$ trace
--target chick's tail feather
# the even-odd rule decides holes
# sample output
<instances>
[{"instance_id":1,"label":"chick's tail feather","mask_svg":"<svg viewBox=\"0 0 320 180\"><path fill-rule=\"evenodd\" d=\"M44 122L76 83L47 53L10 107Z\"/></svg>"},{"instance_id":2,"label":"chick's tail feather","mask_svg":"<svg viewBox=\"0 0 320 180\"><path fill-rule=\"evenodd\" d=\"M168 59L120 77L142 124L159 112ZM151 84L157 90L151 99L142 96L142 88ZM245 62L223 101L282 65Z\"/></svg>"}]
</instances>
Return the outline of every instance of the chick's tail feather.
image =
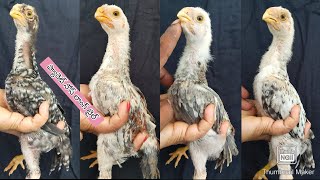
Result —
<instances>
[{"instance_id":1,"label":"chick's tail feather","mask_svg":"<svg viewBox=\"0 0 320 180\"><path fill-rule=\"evenodd\" d=\"M315 162L313 156L311 140L309 139L307 139L305 143L306 143L307 146L305 152L301 155L300 156L297 165L299 164L299 168L302 170L304 170L306 168L310 169L313 168L314 170L315 166ZM311 134L310 132L310 137L312 137ZM313 133L312 134L313 136Z\"/></svg>"},{"instance_id":2,"label":"chick's tail feather","mask_svg":"<svg viewBox=\"0 0 320 180\"><path fill-rule=\"evenodd\" d=\"M62 168L62 164L66 169L68 171L69 171L70 165L70 161L72 157L72 150L70 140L68 136L64 134L63 134L58 137L59 138L59 142L56 148L56 153L53 160L50 171L50 175L58 166L58 171Z\"/></svg>"},{"instance_id":3,"label":"chick's tail feather","mask_svg":"<svg viewBox=\"0 0 320 180\"><path fill-rule=\"evenodd\" d=\"M226 160L227 162L227 168L232 161L232 156L237 156L239 152L236 145L233 133L228 133L227 138L226 136L226 141L224 145L223 150L220 155L218 159L216 160L216 164L215 169L219 168L220 166L220 174L222 171L223 166L225 162Z\"/></svg>"}]
</instances>

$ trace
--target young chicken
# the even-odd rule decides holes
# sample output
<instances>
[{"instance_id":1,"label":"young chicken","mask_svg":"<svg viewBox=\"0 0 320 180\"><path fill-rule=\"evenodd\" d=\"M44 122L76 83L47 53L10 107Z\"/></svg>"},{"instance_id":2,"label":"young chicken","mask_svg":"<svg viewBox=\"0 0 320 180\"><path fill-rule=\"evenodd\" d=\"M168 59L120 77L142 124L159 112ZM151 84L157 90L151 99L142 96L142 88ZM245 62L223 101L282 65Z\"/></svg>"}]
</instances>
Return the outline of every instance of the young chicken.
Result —
<instances>
[{"instance_id":1,"label":"young chicken","mask_svg":"<svg viewBox=\"0 0 320 180\"><path fill-rule=\"evenodd\" d=\"M27 178L34 179L40 178L41 174L39 164L39 159L42 152L48 152L53 149L56 149L56 155L51 167L51 173L59 164L59 171L63 164L68 170L72 152L69 136L70 132L61 107L56 97L48 85L42 80L38 71L37 63L35 57L36 50L35 45L39 24L39 19L35 9L31 6L24 4L15 4L10 12L10 15L13 19L17 29L15 55L12 69L8 75L5 84L6 98L9 106L12 111L18 112L26 116L34 116L38 111L39 106L43 101L47 101L50 103L49 112L49 117L45 125L38 131L31 133L22 133L19 137L21 148L27 167ZM61 130L55 126L59 121L63 121L66 124L64 130ZM22 160L21 156L19 156L18 160Z\"/></svg>"},{"instance_id":2,"label":"young chicken","mask_svg":"<svg viewBox=\"0 0 320 180\"><path fill-rule=\"evenodd\" d=\"M235 133L231 124L228 130L227 137L219 134L221 124L226 121L230 122L228 115L218 94L208 86L206 77L207 65L212 58L210 52L210 48L212 40L211 25L209 14L199 7L185 7L177 14L186 38L186 46L179 62L175 77L175 81L168 91L170 101L173 107L176 119L184 121L189 124L198 123L204 116L204 110L210 103L215 105L215 116L216 121L211 130L208 131L206 135L198 140L189 143L187 147L178 149L167 162L168 163L178 156L177 164L182 154L186 156L185 151L189 149L192 160L195 168L193 179L205 179L207 175L206 168L206 164L207 160L216 160L216 169L219 168L221 173L225 161L227 161L227 167L232 161L232 156L238 155L238 150L236 146L234 137Z\"/></svg>"},{"instance_id":3,"label":"young chicken","mask_svg":"<svg viewBox=\"0 0 320 180\"><path fill-rule=\"evenodd\" d=\"M286 173L280 174L280 179L293 179L292 173L290 175L291 168L290 164L277 163L277 148L295 147L297 153L295 158L299 157L297 167L299 163L301 169L308 168L315 168L315 163L313 158L311 140L315 137L310 129L309 139L304 137L304 133L305 125L307 121L306 114L298 94L294 87L290 82L286 67L292 56L292 46L294 38L294 22L290 12L286 9L281 7L272 7L267 9L262 18L267 24L270 31L273 36L273 39L268 51L263 56L259 67L259 71L254 80L254 93L257 104L258 113L264 116L268 116L276 120L283 119L288 117L293 106L297 104L300 106L300 117L298 125L293 130L286 134L278 136L273 136L269 144L270 151L269 162L265 167L256 173L253 179L267 179L264 173L276 165L277 165L279 170Z\"/></svg>"},{"instance_id":4,"label":"young chicken","mask_svg":"<svg viewBox=\"0 0 320 180\"><path fill-rule=\"evenodd\" d=\"M148 111L146 101L142 93L137 87L133 85L130 79L129 68L130 55L129 26L127 19L122 9L114 5L104 4L96 10L95 17L100 23L105 32L108 34L108 43L102 64L97 72L92 78L89 84L93 105L101 112L105 115L114 116L118 111L118 105L123 101L130 101L129 105L130 109L128 122L116 132L98 135L97 148L97 157L99 168L99 179L108 179L112 178L112 166L117 165L121 166L129 157L138 157L138 152L142 153L141 169L144 178L159 178L159 171L157 167L158 157L158 143L155 130L155 120L151 113ZM134 137L140 132L146 130L149 136L142 146L139 152L134 151L133 141Z\"/></svg>"}]
</instances>

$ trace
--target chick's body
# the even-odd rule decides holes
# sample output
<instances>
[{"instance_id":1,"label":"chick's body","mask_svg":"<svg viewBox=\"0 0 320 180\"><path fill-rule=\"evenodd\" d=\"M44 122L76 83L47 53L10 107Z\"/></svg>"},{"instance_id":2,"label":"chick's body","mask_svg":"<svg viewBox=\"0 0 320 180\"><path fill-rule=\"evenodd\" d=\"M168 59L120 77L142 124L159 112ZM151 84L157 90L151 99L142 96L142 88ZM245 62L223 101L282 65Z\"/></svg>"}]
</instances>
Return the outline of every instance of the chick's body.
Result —
<instances>
[{"instance_id":1,"label":"chick's body","mask_svg":"<svg viewBox=\"0 0 320 180\"><path fill-rule=\"evenodd\" d=\"M107 70L99 70L92 78L89 85L91 90L90 94L92 98L93 105L102 113L112 116L118 113L118 106L121 102L126 100L130 102L130 113L128 122L115 133L101 134L98 137L98 145L108 146L108 154L112 157L107 161L113 161L114 165L123 163L125 159L131 156L137 156L138 154L134 149L132 140L140 132L146 130L155 137L155 126L153 123L154 120L152 116L146 109L146 103L139 89L132 84L129 78L123 78L124 73L111 73Z\"/></svg>"},{"instance_id":2,"label":"chick's body","mask_svg":"<svg viewBox=\"0 0 320 180\"><path fill-rule=\"evenodd\" d=\"M175 81L168 91L170 97L170 101L173 107L176 119L184 121L189 124L199 123L200 120L204 118L204 112L206 107L210 104L215 104L215 117L216 121L213 127L208 131L206 135L198 140L189 143L188 145L193 163L195 168L193 179L203 179L207 177L206 166L205 168L207 160L217 160L216 164L216 168L220 168L221 171L225 161L227 161L227 166L232 162L232 156L239 154L234 139L234 130L231 125L227 133L227 137L220 135L219 136L220 126L223 121L230 121L229 117L219 96L214 90L209 87L206 78L207 63L211 60L210 49L212 39L211 30L211 22L208 14L202 8L185 7L177 15L181 23L187 42L182 56L180 59L175 76Z\"/></svg>"},{"instance_id":3,"label":"chick's body","mask_svg":"<svg viewBox=\"0 0 320 180\"><path fill-rule=\"evenodd\" d=\"M148 111L146 101L140 90L131 83L129 72L130 49L129 32L129 25L126 16L120 8L114 5L109 5L105 4L97 9L95 16L97 20L101 23L102 28L108 33L108 43L105 55L99 70L92 78L89 85L93 104L99 111L111 116L117 114L118 110L118 105L125 100L130 102L129 120L125 125L118 130L112 133L102 134L98 134L97 149L97 157L100 173L99 178L111 178L112 165L121 165L127 158L132 156L137 157L139 153L134 150L133 139L139 132L146 131L150 135L144 143L140 150L142 154L141 170L144 178L159 178L159 172L157 166L158 156L157 158L158 148L158 143L156 137L154 119L151 113Z\"/></svg>"},{"instance_id":4,"label":"chick's body","mask_svg":"<svg viewBox=\"0 0 320 180\"><path fill-rule=\"evenodd\" d=\"M311 130L308 138L305 138L304 131L307 120L305 111L301 102L299 95L292 84L290 83L287 71L287 63L290 61L292 53L292 46L294 38L294 22L290 12L286 9L281 7L272 7L267 9L263 16L263 20L267 22L268 27L273 36L273 39L268 51L263 55L259 68L259 72L256 76L254 82L254 93L257 104L258 113L264 116L268 116L276 120L284 119L290 116L290 111L294 105L300 105L300 111L299 122L296 127L287 134L276 136L272 136L269 146L270 151L269 162L265 167L256 173L254 179L266 179L265 172L277 165L280 172L280 179L291 179L293 178L290 164L281 162L277 157L280 153L293 153L298 161L296 167L300 164L300 169L309 168L314 168L315 164L312 153L312 149L311 140L314 136ZM293 147L293 152L289 149Z\"/></svg>"},{"instance_id":5,"label":"chick's body","mask_svg":"<svg viewBox=\"0 0 320 180\"><path fill-rule=\"evenodd\" d=\"M21 133L19 137L23 154L26 161L28 171L27 178L40 178L41 174L39 164L40 154L43 152L48 152L56 147L56 153L54 161L51 166L51 173L59 164L59 171L63 164L68 170L72 152L70 141L68 136L70 132L65 118L63 115L63 111L56 97L50 88L41 78L38 69L35 57L35 44L38 27L38 17L34 8L24 4L16 4L9 13L13 17L17 30L15 56L12 69L8 75L5 83L6 99L11 110L18 112L25 116L33 116L37 114L40 104L44 101L48 101L50 105L49 108L49 117L44 126L42 126L40 130L30 133ZM55 126L59 121L63 121L65 124L64 132Z\"/></svg>"}]
</instances>

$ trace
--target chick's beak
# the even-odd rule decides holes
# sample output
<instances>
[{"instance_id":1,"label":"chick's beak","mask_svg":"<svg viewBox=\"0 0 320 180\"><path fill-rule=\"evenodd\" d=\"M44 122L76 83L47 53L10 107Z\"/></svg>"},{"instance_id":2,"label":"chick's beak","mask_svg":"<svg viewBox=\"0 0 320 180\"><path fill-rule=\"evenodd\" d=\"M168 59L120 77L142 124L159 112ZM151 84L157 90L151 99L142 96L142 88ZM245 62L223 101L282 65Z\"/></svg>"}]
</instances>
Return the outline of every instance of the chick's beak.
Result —
<instances>
[{"instance_id":1,"label":"chick's beak","mask_svg":"<svg viewBox=\"0 0 320 180\"><path fill-rule=\"evenodd\" d=\"M277 18L275 18L272 14L271 10L269 9L267 9L265 13L263 15L262 20L266 22L266 23L271 25L275 30L279 30L279 28L277 24L278 24L278 22Z\"/></svg>"},{"instance_id":2,"label":"chick's beak","mask_svg":"<svg viewBox=\"0 0 320 180\"><path fill-rule=\"evenodd\" d=\"M20 26L27 26L27 22L24 16L20 11L20 10L19 6L15 5L11 10L9 14L10 14L10 15L16 23Z\"/></svg>"},{"instance_id":3,"label":"chick's beak","mask_svg":"<svg viewBox=\"0 0 320 180\"><path fill-rule=\"evenodd\" d=\"M185 8L181 10L180 10L177 15L177 16L181 22L190 22L191 20L190 15L189 17L188 12L186 8Z\"/></svg>"},{"instance_id":4,"label":"chick's beak","mask_svg":"<svg viewBox=\"0 0 320 180\"><path fill-rule=\"evenodd\" d=\"M20 9L13 8L10 12L10 16L14 19L18 19L19 20L23 19L23 16L19 10Z\"/></svg>"},{"instance_id":5,"label":"chick's beak","mask_svg":"<svg viewBox=\"0 0 320 180\"><path fill-rule=\"evenodd\" d=\"M105 13L105 11L103 7L99 7L96 11L95 13L95 17L100 23L104 23L105 24L110 28L114 28L113 24L112 23L112 19L108 17Z\"/></svg>"}]
</instances>

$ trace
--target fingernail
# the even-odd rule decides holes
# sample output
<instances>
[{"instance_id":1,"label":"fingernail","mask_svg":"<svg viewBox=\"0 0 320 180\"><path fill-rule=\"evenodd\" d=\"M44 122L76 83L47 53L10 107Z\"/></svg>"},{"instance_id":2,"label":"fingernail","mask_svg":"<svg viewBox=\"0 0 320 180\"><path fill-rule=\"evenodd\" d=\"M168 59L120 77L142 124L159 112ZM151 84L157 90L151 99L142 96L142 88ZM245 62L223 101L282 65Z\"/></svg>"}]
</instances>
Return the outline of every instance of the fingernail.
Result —
<instances>
[{"instance_id":1,"label":"fingernail","mask_svg":"<svg viewBox=\"0 0 320 180\"><path fill-rule=\"evenodd\" d=\"M142 142L145 142L148 138L150 136L146 135L144 141Z\"/></svg>"},{"instance_id":2,"label":"fingernail","mask_svg":"<svg viewBox=\"0 0 320 180\"><path fill-rule=\"evenodd\" d=\"M130 104L130 102L128 102L127 105L127 111L129 112L131 107Z\"/></svg>"},{"instance_id":3,"label":"fingernail","mask_svg":"<svg viewBox=\"0 0 320 180\"><path fill-rule=\"evenodd\" d=\"M180 20L178 19L174 21L171 25L174 25L180 22Z\"/></svg>"}]
</instances>

